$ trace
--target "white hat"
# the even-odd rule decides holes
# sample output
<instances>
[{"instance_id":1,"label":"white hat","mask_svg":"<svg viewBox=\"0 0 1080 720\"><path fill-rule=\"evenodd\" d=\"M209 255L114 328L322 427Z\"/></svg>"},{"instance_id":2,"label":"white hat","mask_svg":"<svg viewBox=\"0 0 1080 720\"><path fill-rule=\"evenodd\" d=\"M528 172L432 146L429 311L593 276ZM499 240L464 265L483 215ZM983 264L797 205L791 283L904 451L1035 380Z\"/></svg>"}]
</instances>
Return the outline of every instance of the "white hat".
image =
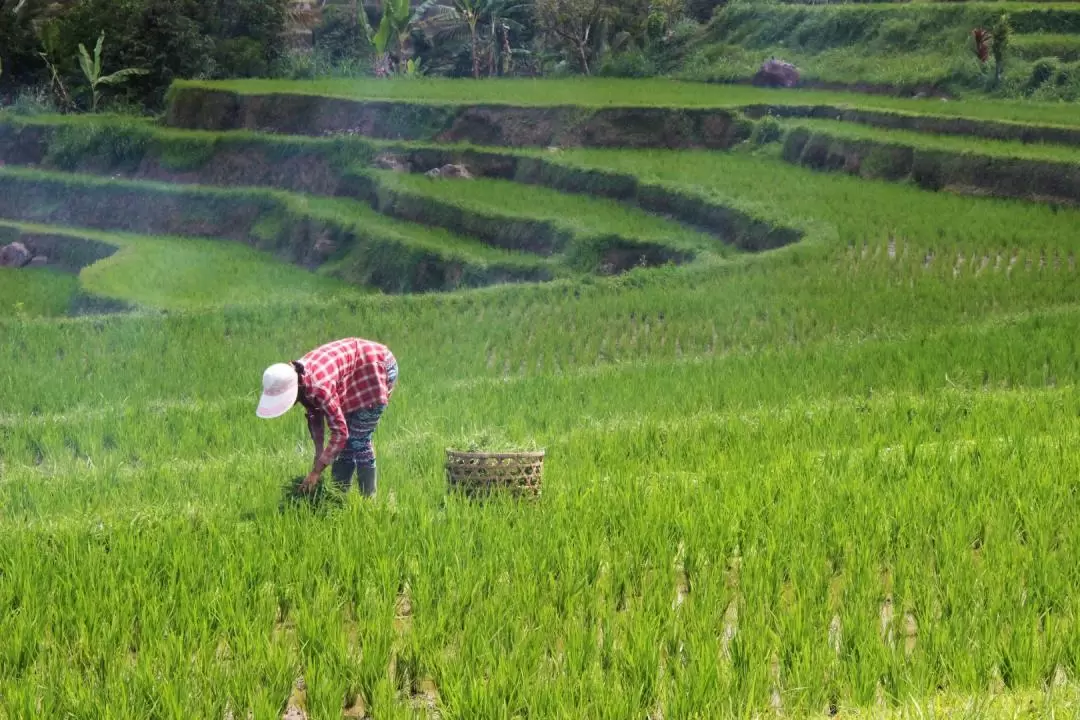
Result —
<instances>
[{"instance_id":1,"label":"white hat","mask_svg":"<svg viewBox=\"0 0 1080 720\"><path fill-rule=\"evenodd\" d=\"M298 392L298 377L295 368L289 364L279 363L271 366L263 373L263 392L256 413L259 418L276 418L287 412L295 403Z\"/></svg>"}]
</instances>

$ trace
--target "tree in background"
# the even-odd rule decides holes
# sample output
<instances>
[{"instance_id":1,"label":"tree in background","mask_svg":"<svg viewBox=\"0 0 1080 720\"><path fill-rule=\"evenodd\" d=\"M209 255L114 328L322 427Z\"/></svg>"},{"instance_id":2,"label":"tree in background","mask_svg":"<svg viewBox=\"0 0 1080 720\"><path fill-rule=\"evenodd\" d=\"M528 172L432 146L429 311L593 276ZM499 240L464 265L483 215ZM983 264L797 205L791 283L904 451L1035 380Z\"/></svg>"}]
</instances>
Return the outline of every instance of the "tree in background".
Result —
<instances>
[{"instance_id":1,"label":"tree in background","mask_svg":"<svg viewBox=\"0 0 1080 720\"><path fill-rule=\"evenodd\" d=\"M584 74L592 74L606 57L613 53L635 56L647 67L669 65L687 43L687 39L701 28L686 17L687 0L533 0L533 20L537 28L547 40L576 64ZM648 59L649 55L656 55L658 59Z\"/></svg>"},{"instance_id":2,"label":"tree in background","mask_svg":"<svg viewBox=\"0 0 1080 720\"><path fill-rule=\"evenodd\" d=\"M289 27L290 6L296 4L289 0L201 0L207 10L201 21L203 32L212 40L214 47L214 75L219 76L264 77L270 75L285 52L287 31Z\"/></svg>"},{"instance_id":3,"label":"tree in background","mask_svg":"<svg viewBox=\"0 0 1080 720\"><path fill-rule=\"evenodd\" d=\"M590 75L590 61L593 51L592 47L602 23L612 12L613 8L604 0L533 0L533 16L538 28L544 33L554 39L577 58L582 74Z\"/></svg>"},{"instance_id":4,"label":"tree in background","mask_svg":"<svg viewBox=\"0 0 1080 720\"><path fill-rule=\"evenodd\" d=\"M510 30L522 27L516 17L524 6L515 0L442 0L424 20L424 28L435 43L468 41L472 76L477 79L481 77L483 61L487 59L487 71L489 76L496 74L498 66L504 74L508 72L512 54L509 37Z\"/></svg>"},{"instance_id":5,"label":"tree in background","mask_svg":"<svg viewBox=\"0 0 1080 720\"><path fill-rule=\"evenodd\" d=\"M35 25L46 9L44 0L0 0L0 61L3 65L4 73L0 78L0 83L10 87L23 84L29 84L40 77L44 69L39 53L39 44L35 29Z\"/></svg>"},{"instance_id":6,"label":"tree in background","mask_svg":"<svg viewBox=\"0 0 1080 720\"><path fill-rule=\"evenodd\" d=\"M1012 29L1008 13L1002 13L992 29L992 40L991 51L995 60L995 81L1000 83L1003 73L1012 33Z\"/></svg>"},{"instance_id":7,"label":"tree in background","mask_svg":"<svg viewBox=\"0 0 1080 720\"><path fill-rule=\"evenodd\" d=\"M317 59L333 70L356 71L362 67L370 68L374 49L372 45L373 32L370 32L370 22L365 14L361 21L357 12L363 13L362 9L345 5L329 5L322 9L320 22L313 28L313 53Z\"/></svg>"},{"instance_id":8,"label":"tree in background","mask_svg":"<svg viewBox=\"0 0 1080 720\"><path fill-rule=\"evenodd\" d=\"M102 63L109 67L139 67L148 70L147 74L130 80L114 98L152 107L160 106L170 83L175 79L214 77L214 41L203 29L206 9L191 0L80 0L45 29L49 39L49 61L69 85L76 85L81 79L79 45L93 42L101 31L107 32L110 41L104 49Z\"/></svg>"},{"instance_id":9,"label":"tree in background","mask_svg":"<svg viewBox=\"0 0 1080 720\"><path fill-rule=\"evenodd\" d=\"M287 4L290 0L79 0L40 27L41 39L48 38L47 59L63 83L75 84L82 79L79 44L89 45L96 40L100 31L106 32L108 39L103 51L102 64L106 67L138 67L148 71L145 75L129 78L112 100L157 108L163 102L169 85L176 79L270 76L283 52Z\"/></svg>"}]
</instances>

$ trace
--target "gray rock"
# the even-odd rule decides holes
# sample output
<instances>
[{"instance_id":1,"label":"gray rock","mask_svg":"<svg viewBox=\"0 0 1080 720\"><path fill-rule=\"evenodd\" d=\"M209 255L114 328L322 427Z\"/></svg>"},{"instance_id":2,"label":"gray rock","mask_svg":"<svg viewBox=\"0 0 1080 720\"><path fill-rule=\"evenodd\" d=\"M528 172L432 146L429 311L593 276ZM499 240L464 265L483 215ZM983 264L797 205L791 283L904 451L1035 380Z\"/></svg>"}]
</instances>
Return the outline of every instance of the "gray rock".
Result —
<instances>
[{"instance_id":1,"label":"gray rock","mask_svg":"<svg viewBox=\"0 0 1080 720\"><path fill-rule=\"evenodd\" d=\"M18 242L14 242L1 248L0 249L0 267L12 267L17 268L22 267L31 261L32 255L22 243Z\"/></svg>"},{"instance_id":2,"label":"gray rock","mask_svg":"<svg viewBox=\"0 0 1080 720\"><path fill-rule=\"evenodd\" d=\"M460 179L472 179L472 175L468 169L464 166L459 164L448 164L438 168L436 168L426 173L427 177L453 178Z\"/></svg>"},{"instance_id":3,"label":"gray rock","mask_svg":"<svg viewBox=\"0 0 1080 720\"><path fill-rule=\"evenodd\" d=\"M29 262L28 267L39 267L44 266L48 264L48 258L43 255L34 256Z\"/></svg>"},{"instance_id":4,"label":"gray rock","mask_svg":"<svg viewBox=\"0 0 1080 720\"><path fill-rule=\"evenodd\" d=\"M401 157L391 154L381 154L374 159L374 167L379 169L390 170L397 172L411 172L411 166Z\"/></svg>"},{"instance_id":5,"label":"gray rock","mask_svg":"<svg viewBox=\"0 0 1080 720\"><path fill-rule=\"evenodd\" d=\"M791 88L798 84L800 76L798 68L792 64L775 58L771 58L762 64L753 79L753 84L759 86Z\"/></svg>"}]
</instances>

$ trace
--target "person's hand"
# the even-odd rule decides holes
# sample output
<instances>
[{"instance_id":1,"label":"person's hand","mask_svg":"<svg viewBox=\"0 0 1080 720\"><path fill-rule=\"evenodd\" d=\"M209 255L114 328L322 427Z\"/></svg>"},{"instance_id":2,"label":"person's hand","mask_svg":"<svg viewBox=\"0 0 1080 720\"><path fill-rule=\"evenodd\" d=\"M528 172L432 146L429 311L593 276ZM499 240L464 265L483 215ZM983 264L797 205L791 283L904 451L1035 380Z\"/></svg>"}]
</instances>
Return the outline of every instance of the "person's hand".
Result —
<instances>
[{"instance_id":1,"label":"person's hand","mask_svg":"<svg viewBox=\"0 0 1080 720\"><path fill-rule=\"evenodd\" d=\"M320 473L314 472L314 471L310 473L300 485L299 490L303 493L311 493L318 483L320 478Z\"/></svg>"}]
</instances>

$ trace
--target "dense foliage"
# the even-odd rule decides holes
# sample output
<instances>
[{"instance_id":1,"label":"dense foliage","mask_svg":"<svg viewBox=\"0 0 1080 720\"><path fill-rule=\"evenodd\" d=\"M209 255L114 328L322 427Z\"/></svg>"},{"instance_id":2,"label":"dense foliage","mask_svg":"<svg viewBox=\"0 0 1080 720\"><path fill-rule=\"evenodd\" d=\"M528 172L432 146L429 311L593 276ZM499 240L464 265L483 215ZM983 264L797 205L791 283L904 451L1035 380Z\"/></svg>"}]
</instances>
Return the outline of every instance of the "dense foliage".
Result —
<instances>
[{"instance_id":1,"label":"dense foliage","mask_svg":"<svg viewBox=\"0 0 1080 720\"><path fill-rule=\"evenodd\" d=\"M89 108L92 104L78 61L78 44L90 45L105 32L104 73L138 69L146 72L105 94L104 102L113 108L127 104L159 109L173 79L260 77L289 78L434 75L471 78L581 74L632 77L668 76L707 81L747 81L773 54L798 65L804 83L838 84L911 93L980 93L1047 100L1080 99L1080 11L1049 4L1010 3L1007 14L985 3L728 4L719 0L390 0L378 4L349 0L75 0L57 4L39 0L0 0L0 101L21 95L43 96L62 109Z\"/></svg>"},{"instance_id":2,"label":"dense foliage","mask_svg":"<svg viewBox=\"0 0 1080 720\"><path fill-rule=\"evenodd\" d=\"M133 77L112 95L131 102L159 105L169 84L176 78L200 78L266 76L283 54L282 37L286 24L287 0L78 0L61 9L50 11L40 5L26 5L17 12L7 8L0 26L0 38L12 37L11 51L5 51L3 80L13 83L48 82L55 68L57 81L65 86L72 102L88 107L85 83L79 64L79 43L91 48L104 31L103 64L105 73L126 68L143 70L147 74ZM57 94L62 105L65 101L64 95Z\"/></svg>"},{"instance_id":3,"label":"dense foliage","mask_svg":"<svg viewBox=\"0 0 1080 720\"><path fill-rule=\"evenodd\" d=\"M110 104L137 103L158 108L173 79L341 75L436 74L479 77L582 72L637 76L671 71L678 65L688 41L701 27L690 18L706 19L715 3L666 0L619 2L608 0L399 0L374 7L357 2L322 4L315 10L291 0L82 0L60 5L2 0L0 18L0 59L8 97L18 88L45 86L62 110L91 105L78 60L80 42L90 48L102 31L106 35L103 58L105 72L123 69L146 71L109 95Z\"/></svg>"}]
</instances>

